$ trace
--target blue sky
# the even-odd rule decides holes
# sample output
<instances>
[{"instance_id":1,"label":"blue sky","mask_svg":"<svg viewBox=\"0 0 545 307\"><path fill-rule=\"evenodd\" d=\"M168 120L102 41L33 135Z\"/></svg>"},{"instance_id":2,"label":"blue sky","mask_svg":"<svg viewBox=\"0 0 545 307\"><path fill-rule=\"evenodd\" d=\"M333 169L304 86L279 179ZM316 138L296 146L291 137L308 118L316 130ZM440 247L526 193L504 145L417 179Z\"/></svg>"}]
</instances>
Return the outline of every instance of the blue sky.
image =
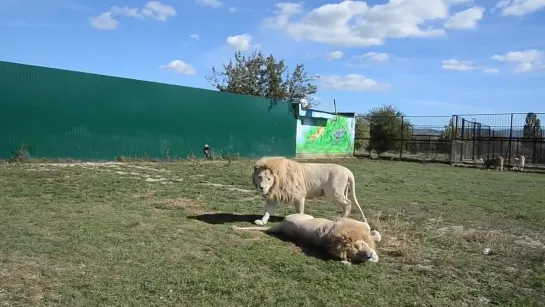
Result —
<instances>
[{"instance_id":1,"label":"blue sky","mask_svg":"<svg viewBox=\"0 0 545 307\"><path fill-rule=\"evenodd\" d=\"M220 67L238 50L249 52L259 50L285 60L292 67L302 62L309 73L319 75L317 99L322 103L316 108L332 110L335 98L339 111L362 112L383 104L393 104L408 115L437 115L543 111L545 92L545 0L510 0L494 1L448 0L326 1L282 2L267 0L163 0L159 1L121 0L2 0L0 14L0 60L212 89L204 77L211 74L212 66Z\"/></svg>"}]
</instances>

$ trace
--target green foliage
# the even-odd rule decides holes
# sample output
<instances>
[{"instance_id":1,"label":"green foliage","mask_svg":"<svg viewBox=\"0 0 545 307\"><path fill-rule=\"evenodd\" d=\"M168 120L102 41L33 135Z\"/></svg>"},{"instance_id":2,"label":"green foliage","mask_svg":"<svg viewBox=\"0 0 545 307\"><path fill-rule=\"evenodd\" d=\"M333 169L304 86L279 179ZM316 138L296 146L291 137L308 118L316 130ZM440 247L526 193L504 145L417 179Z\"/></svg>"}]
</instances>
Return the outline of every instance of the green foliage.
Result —
<instances>
[{"instance_id":1,"label":"green foliage","mask_svg":"<svg viewBox=\"0 0 545 307\"><path fill-rule=\"evenodd\" d=\"M449 121L448 125L445 125L442 133L440 139L443 140L451 140L452 138L453 131L455 130L455 127L453 118L452 117Z\"/></svg>"},{"instance_id":2,"label":"green foliage","mask_svg":"<svg viewBox=\"0 0 545 307\"><path fill-rule=\"evenodd\" d=\"M302 99L306 99L309 105L312 106L312 97L317 91L317 86L312 84L315 78L314 76L308 76L303 64L296 65L295 70L290 74L284 60L277 61L272 54L266 57L260 52L255 52L246 57L241 51L235 52L234 62L230 59L229 64L223 64L224 71L220 72L213 67L212 70L213 75L205 79L220 91L263 97L271 99L298 102Z\"/></svg>"},{"instance_id":3,"label":"green foliage","mask_svg":"<svg viewBox=\"0 0 545 307\"><path fill-rule=\"evenodd\" d=\"M351 153L353 150L353 145L351 135L349 129L349 121L344 117L338 116L334 119L324 122L325 126L319 126L311 128L304 134L305 142L306 143L297 145L297 151L303 153ZM337 139L335 136L336 133L341 133L344 132L341 137ZM314 140L310 140L310 138L315 135L321 135Z\"/></svg>"},{"instance_id":4,"label":"green foliage","mask_svg":"<svg viewBox=\"0 0 545 307\"><path fill-rule=\"evenodd\" d=\"M370 138L367 150L370 152L374 150L379 155L387 151L396 151L400 149L404 141L410 140L412 135L412 125L407 118L403 118L404 114L396 109L394 106L389 105L375 108L368 112L367 117L370 123Z\"/></svg>"},{"instance_id":5,"label":"green foliage","mask_svg":"<svg viewBox=\"0 0 545 307\"><path fill-rule=\"evenodd\" d=\"M369 143L370 133L370 124L369 120L365 117L356 117L355 130L355 150L366 149Z\"/></svg>"},{"instance_id":6,"label":"green foliage","mask_svg":"<svg viewBox=\"0 0 545 307\"><path fill-rule=\"evenodd\" d=\"M532 156L535 160L536 148L536 144L535 139L540 138L542 133L541 124L540 120L534 112L528 112L525 119L525 124L523 128L523 138L525 139L521 146L530 149L532 153Z\"/></svg>"},{"instance_id":7,"label":"green foliage","mask_svg":"<svg viewBox=\"0 0 545 307\"><path fill-rule=\"evenodd\" d=\"M535 113L531 112L530 112L526 114L525 124L523 130L523 137L526 138L536 138L541 137L541 124L540 120Z\"/></svg>"}]
</instances>

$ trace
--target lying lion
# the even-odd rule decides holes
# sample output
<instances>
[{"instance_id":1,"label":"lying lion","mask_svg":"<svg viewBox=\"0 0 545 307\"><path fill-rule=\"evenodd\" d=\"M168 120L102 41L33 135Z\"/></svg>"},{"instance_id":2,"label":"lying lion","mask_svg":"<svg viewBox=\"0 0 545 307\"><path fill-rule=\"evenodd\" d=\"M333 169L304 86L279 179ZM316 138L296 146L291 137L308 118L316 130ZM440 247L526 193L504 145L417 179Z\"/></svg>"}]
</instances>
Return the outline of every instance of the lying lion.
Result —
<instances>
[{"instance_id":1,"label":"lying lion","mask_svg":"<svg viewBox=\"0 0 545 307\"><path fill-rule=\"evenodd\" d=\"M264 157L255 163L252 177L255 188L262 194L266 201L262 218L254 222L258 225L265 225L276 210L278 203L290 203L294 205L296 213L304 214L305 199L309 199L324 196L342 206L343 210L342 217L346 217L350 214L352 201L358 206L364 222L368 222L356 198L355 190L356 186L353 173L347 168L338 164L324 163L302 163L281 157Z\"/></svg>"},{"instance_id":2,"label":"lying lion","mask_svg":"<svg viewBox=\"0 0 545 307\"><path fill-rule=\"evenodd\" d=\"M378 262L379 258L375 250L375 243L381 241L381 236L379 232L375 230L371 231L369 224L367 223L348 218L338 218L333 221L321 218L316 218L307 214L292 214L285 217L284 220L274 227L241 227L233 226L234 229L245 230L259 230L271 234L281 234L303 243L311 244L322 247L336 260L340 260L343 264L360 263L365 261L374 262Z\"/></svg>"}]
</instances>

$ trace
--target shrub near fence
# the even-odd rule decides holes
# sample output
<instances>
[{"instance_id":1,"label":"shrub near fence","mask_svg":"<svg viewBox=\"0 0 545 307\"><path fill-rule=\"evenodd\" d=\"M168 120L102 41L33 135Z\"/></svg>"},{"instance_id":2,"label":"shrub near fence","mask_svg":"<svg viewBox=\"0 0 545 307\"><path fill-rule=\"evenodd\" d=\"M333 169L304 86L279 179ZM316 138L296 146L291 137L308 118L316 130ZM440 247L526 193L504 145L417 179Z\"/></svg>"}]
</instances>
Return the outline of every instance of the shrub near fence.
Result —
<instances>
[{"instance_id":1,"label":"shrub near fence","mask_svg":"<svg viewBox=\"0 0 545 307\"><path fill-rule=\"evenodd\" d=\"M380 156L385 157L392 157L422 159L449 160L450 152L450 141L444 135L445 126L452 117L450 116L410 116L394 117L387 119L380 119L379 122L385 122L389 123L387 129L391 133L384 133L380 127L373 129L371 126L372 119L367 116L356 116L355 150L354 154L357 156L368 156L376 152L375 147L380 146L386 149ZM374 131L381 131L381 136L373 135ZM383 140L386 136L389 140Z\"/></svg>"}]
</instances>

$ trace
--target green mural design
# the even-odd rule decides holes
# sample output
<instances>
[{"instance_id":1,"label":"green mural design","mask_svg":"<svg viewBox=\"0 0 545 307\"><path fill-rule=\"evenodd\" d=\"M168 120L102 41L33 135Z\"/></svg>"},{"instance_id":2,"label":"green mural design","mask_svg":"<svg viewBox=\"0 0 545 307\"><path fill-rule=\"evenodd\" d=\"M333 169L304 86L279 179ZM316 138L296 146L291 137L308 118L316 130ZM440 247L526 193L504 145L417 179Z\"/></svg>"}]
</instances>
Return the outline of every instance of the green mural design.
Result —
<instances>
[{"instance_id":1,"label":"green mural design","mask_svg":"<svg viewBox=\"0 0 545 307\"><path fill-rule=\"evenodd\" d=\"M297 153L303 153L314 154L319 153L323 154L332 153L352 153L354 144L354 133L352 123L353 119L340 116L336 116L333 118L328 120L324 119L307 118L310 122L310 126L304 125L302 127L311 127L301 131L303 135L304 143L297 143Z\"/></svg>"}]
</instances>

